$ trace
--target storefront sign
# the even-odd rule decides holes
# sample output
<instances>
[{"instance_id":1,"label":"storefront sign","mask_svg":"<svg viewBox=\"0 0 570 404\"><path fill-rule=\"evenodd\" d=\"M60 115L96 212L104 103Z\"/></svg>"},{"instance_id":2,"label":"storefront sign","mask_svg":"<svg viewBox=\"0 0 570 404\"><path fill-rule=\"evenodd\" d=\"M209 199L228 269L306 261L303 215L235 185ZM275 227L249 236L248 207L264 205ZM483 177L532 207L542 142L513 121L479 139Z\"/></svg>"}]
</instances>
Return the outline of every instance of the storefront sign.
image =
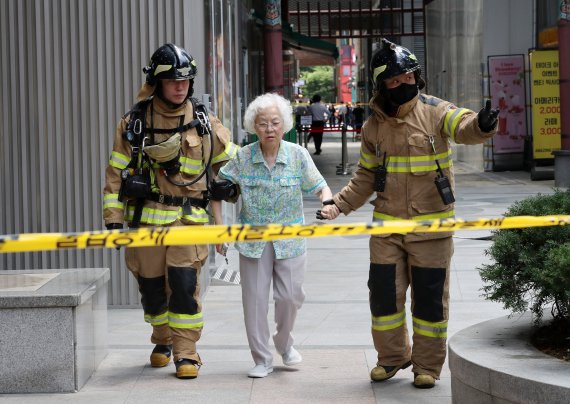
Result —
<instances>
[{"instance_id":1,"label":"storefront sign","mask_svg":"<svg viewBox=\"0 0 570 404\"><path fill-rule=\"evenodd\" d=\"M570 21L570 1L566 0L562 0L560 4L560 19Z\"/></svg>"},{"instance_id":2,"label":"storefront sign","mask_svg":"<svg viewBox=\"0 0 570 404\"><path fill-rule=\"evenodd\" d=\"M524 55L503 55L501 56L489 56L488 63L490 89L489 90L493 108L499 108L499 122L497 132L493 139L493 154L516 153L524 152L524 140L527 135L527 129L525 107Z\"/></svg>"},{"instance_id":3,"label":"storefront sign","mask_svg":"<svg viewBox=\"0 0 570 404\"><path fill-rule=\"evenodd\" d=\"M531 78L531 97L532 119L533 147L533 159L549 159L553 158L552 151L561 149L560 103L559 68L559 57L558 50L534 50L529 53L530 58Z\"/></svg>"}]
</instances>

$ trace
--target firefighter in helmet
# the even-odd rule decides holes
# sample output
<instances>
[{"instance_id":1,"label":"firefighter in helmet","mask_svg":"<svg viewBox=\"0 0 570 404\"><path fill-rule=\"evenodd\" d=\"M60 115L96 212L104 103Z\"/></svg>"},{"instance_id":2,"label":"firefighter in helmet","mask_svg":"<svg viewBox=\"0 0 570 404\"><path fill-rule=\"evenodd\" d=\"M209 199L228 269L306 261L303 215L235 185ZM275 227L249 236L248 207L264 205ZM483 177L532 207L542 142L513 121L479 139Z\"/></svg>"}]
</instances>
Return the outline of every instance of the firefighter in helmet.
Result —
<instances>
[{"instance_id":1,"label":"firefighter in helmet","mask_svg":"<svg viewBox=\"0 0 570 404\"><path fill-rule=\"evenodd\" d=\"M197 73L196 62L185 50L169 43L158 48L152 55L149 66L142 68L147 78L139 92L138 101L120 121L116 129L113 148L105 176L103 216L107 229L122 229L125 221L131 229L141 226L196 226L208 223L206 208L208 204L207 187L210 167L215 174L237 151L237 146L230 141L230 132L196 99L192 97L194 80ZM195 378L202 363L196 349L196 342L200 339L203 323L200 295L200 272L206 262L208 251L206 245L160 246L157 239L157 247L125 248L126 265L138 282L145 319L152 327L151 341L155 346L150 356L151 367L167 366L172 355L178 378Z\"/></svg>"},{"instance_id":2,"label":"firefighter in helmet","mask_svg":"<svg viewBox=\"0 0 570 404\"><path fill-rule=\"evenodd\" d=\"M370 69L375 91L369 105L373 113L362 126L362 142L358 167L348 185L323 205L321 217L336 218L341 212L346 215L362 206L375 193L373 221L403 220L446 219L455 217L453 188L454 184L451 142L462 144L478 144L493 136L497 123L498 110L491 110L490 100L479 113L456 107L453 103L419 92L425 86L418 61L409 50L383 39L373 52ZM446 342L449 306L449 270L453 252L452 233L419 233L373 235L369 241L370 262L368 283L373 342L379 358L369 377L374 381L384 381L394 376L398 370L412 366L415 388L431 388L439 378L446 354ZM405 306L406 292L411 285L411 321L413 325L413 347L408 336Z\"/></svg>"}]
</instances>

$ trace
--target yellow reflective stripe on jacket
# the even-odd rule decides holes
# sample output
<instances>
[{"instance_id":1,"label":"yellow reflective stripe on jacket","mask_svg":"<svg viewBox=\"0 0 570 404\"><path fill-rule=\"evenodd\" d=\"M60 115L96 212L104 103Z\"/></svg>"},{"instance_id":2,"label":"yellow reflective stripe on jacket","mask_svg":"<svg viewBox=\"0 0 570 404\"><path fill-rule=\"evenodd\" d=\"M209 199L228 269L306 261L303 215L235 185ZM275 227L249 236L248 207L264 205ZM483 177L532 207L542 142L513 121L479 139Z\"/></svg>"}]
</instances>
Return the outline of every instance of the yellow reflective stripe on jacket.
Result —
<instances>
[{"instance_id":1,"label":"yellow reflective stripe on jacket","mask_svg":"<svg viewBox=\"0 0 570 404\"><path fill-rule=\"evenodd\" d=\"M171 223L177 220L181 215L181 208L175 211L164 210L160 209L155 209L144 207L142 213L140 222L145 224L162 225ZM135 206L129 206L127 211L126 218L127 221L131 221L134 215Z\"/></svg>"},{"instance_id":2,"label":"yellow reflective stripe on jacket","mask_svg":"<svg viewBox=\"0 0 570 404\"><path fill-rule=\"evenodd\" d=\"M201 312L193 315L185 314L181 314L175 313L168 311L168 322L170 327L175 328L183 329L194 328L202 328L204 324L203 317Z\"/></svg>"},{"instance_id":3,"label":"yellow reflective stripe on jacket","mask_svg":"<svg viewBox=\"0 0 570 404\"><path fill-rule=\"evenodd\" d=\"M411 173L435 171L437 167L435 160L438 160L441 168L447 168L453 165L452 160L452 150L450 150L434 155L415 156L411 157L397 156L392 156L388 158L387 165L387 172L404 173Z\"/></svg>"},{"instance_id":4,"label":"yellow reflective stripe on jacket","mask_svg":"<svg viewBox=\"0 0 570 404\"><path fill-rule=\"evenodd\" d=\"M447 321L437 322L429 322L412 316L413 320L413 327L414 333L429 337L438 338L447 338L447 329L448 323Z\"/></svg>"},{"instance_id":5,"label":"yellow reflective stripe on jacket","mask_svg":"<svg viewBox=\"0 0 570 404\"><path fill-rule=\"evenodd\" d=\"M124 209L124 204L118 200L118 194L115 194L112 193L104 195L103 202L103 209L112 208Z\"/></svg>"},{"instance_id":6,"label":"yellow reflective stripe on jacket","mask_svg":"<svg viewBox=\"0 0 570 404\"><path fill-rule=\"evenodd\" d=\"M212 164L214 164L234 158L238 151L240 147L230 141L229 143L227 143L224 151L212 159Z\"/></svg>"},{"instance_id":7,"label":"yellow reflective stripe on jacket","mask_svg":"<svg viewBox=\"0 0 570 404\"><path fill-rule=\"evenodd\" d=\"M444 131L451 139L455 140L455 131L457 126L461 119L460 119L463 114L470 111L469 109L461 108L452 109L447 112L444 119Z\"/></svg>"},{"instance_id":8,"label":"yellow reflective stripe on jacket","mask_svg":"<svg viewBox=\"0 0 570 404\"><path fill-rule=\"evenodd\" d=\"M109 165L111 166L122 170L122 169L126 168L130 161L130 159L128 156L118 152L114 151L112 151L111 156L109 161Z\"/></svg>"},{"instance_id":9,"label":"yellow reflective stripe on jacket","mask_svg":"<svg viewBox=\"0 0 570 404\"><path fill-rule=\"evenodd\" d=\"M435 160L438 160L441 168L447 168L453 166L452 157L452 149L436 155L412 156L414 157L397 156L391 156L387 158L386 168L388 172L397 173L411 173L435 171L437 167ZM377 157L374 155L361 152L360 155L359 164L364 167L370 169L374 169L380 165Z\"/></svg>"},{"instance_id":10,"label":"yellow reflective stripe on jacket","mask_svg":"<svg viewBox=\"0 0 570 404\"><path fill-rule=\"evenodd\" d=\"M191 206L191 213L190 215L186 214L183 214L182 218L196 223L208 223L209 219L208 214L205 209L197 207Z\"/></svg>"},{"instance_id":11,"label":"yellow reflective stripe on jacket","mask_svg":"<svg viewBox=\"0 0 570 404\"><path fill-rule=\"evenodd\" d=\"M419 221L423 220L440 219L444 219L451 218L455 217L455 212L453 208L452 210L423 215L414 216L409 219L406 219L393 216L374 211L373 214L373 221L398 220L414 220Z\"/></svg>"},{"instance_id":12,"label":"yellow reflective stripe on jacket","mask_svg":"<svg viewBox=\"0 0 570 404\"><path fill-rule=\"evenodd\" d=\"M163 313L158 315L155 315L145 314L144 317L145 322L149 323L154 326L162 325L168 323L168 316L167 311Z\"/></svg>"},{"instance_id":13,"label":"yellow reflective stripe on jacket","mask_svg":"<svg viewBox=\"0 0 570 404\"><path fill-rule=\"evenodd\" d=\"M405 311L404 311L388 316L382 316L376 317L372 316L372 330L383 331L394 329L402 326L405 324L406 316Z\"/></svg>"},{"instance_id":14,"label":"yellow reflective stripe on jacket","mask_svg":"<svg viewBox=\"0 0 570 404\"><path fill-rule=\"evenodd\" d=\"M370 169L374 169L380 165L378 159L378 157L373 154L364 153L361 149L360 154L359 164L363 167Z\"/></svg>"},{"instance_id":15,"label":"yellow reflective stripe on jacket","mask_svg":"<svg viewBox=\"0 0 570 404\"><path fill-rule=\"evenodd\" d=\"M182 156L181 156L179 160L180 164L181 164L180 171L187 174L199 174L204 170L204 165L202 160L198 160L192 159Z\"/></svg>"}]
</instances>

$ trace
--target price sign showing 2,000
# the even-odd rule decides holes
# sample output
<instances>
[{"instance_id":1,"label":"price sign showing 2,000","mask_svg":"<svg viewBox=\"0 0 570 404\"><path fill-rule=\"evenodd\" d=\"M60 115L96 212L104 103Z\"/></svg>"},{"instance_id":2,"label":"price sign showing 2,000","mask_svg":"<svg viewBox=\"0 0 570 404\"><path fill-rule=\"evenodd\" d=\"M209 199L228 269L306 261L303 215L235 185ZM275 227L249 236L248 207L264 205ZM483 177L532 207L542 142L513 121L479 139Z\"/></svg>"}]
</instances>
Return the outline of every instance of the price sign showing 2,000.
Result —
<instances>
[{"instance_id":1,"label":"price sign showing 2,000","mask_svg":"<svg viewBox=\"0 0 570 404\"><path fill-rule=\"evenodd\" d=\"M530 54L531 80L532 131L533 135L533 159L548 159L553 158L552 151L561 149L560 102L559 67L558 50L532 50Z\"/></svg>"}]
</instances>

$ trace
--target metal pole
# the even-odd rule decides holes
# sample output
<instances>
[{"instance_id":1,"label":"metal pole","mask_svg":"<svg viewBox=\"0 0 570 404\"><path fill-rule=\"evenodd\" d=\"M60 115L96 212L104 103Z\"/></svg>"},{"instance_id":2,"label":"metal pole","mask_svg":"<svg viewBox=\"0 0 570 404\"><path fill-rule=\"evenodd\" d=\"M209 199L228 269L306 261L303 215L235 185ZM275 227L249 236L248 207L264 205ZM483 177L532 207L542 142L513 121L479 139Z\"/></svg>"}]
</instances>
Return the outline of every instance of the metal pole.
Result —
<instances>
[{"instance_id":1,"label":"metal pole","mask_svg":"<svg viewBox=\"0 0 570 404\"><path fill-rule=\"evenodd\" d=\"M348 161L347 138L347 126L345 121L343 120L342 130L341 134L342 150L342 159L340 168L337 171L337 175L349 175L350 173L348 170Z\"/></svg>"}]
</instances>

